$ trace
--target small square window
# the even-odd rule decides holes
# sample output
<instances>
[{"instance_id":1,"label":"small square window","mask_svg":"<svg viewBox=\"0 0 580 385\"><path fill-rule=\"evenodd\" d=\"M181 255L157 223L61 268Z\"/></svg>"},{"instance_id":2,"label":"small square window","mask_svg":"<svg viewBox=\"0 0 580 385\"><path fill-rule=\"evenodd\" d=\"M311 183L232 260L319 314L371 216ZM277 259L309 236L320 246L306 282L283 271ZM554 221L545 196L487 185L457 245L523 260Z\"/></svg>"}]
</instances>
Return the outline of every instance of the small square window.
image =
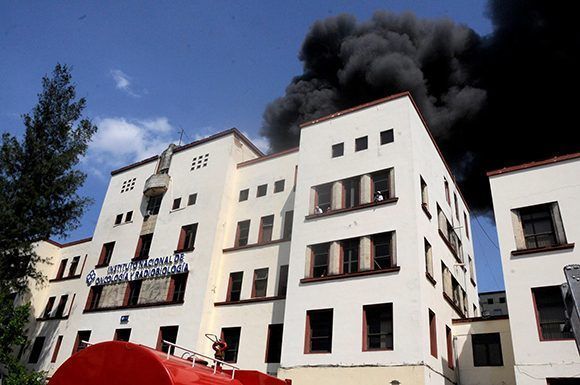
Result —
<instances>
[{"instance_id":1,"label":"small square window","mask_svg":"<svg viewBox=\"0 0 580 385\"><path fill-rule=\"evenodd\" d=\"M368 137L366 136L358 138L355 141L355 151L357 151L366 150L368 147Z\"/></svg>"},{"instance_id":2,"label":"small square window","mask_svg":"<svg viewBox=\"0 0 580 385\"><path fill-rule=\"evenodd\" d=\"M133 211L129 211L128 213L127 211L125 218L125 222L131 222L133 213Z\"/></svg>"},{"instance_id":3,"label":"small square window","mask_svg":"<svg viewBox=\"0 0 580 385\"><path fill-rule=\"evenodd\" d=\"M499 297L499 303L504 303L506 302L506 298L504 297Z\"/></svg>"},{"instance_id":4,"label":"small square window","mask_svg":"<svg viewBox=\"0 0 580 385\"><path fill-rule=\"evenodd\" d=\"M249 189L244 189L239 192L239 202L248 200L249 193Z\"/></svg>"},{"instance_id":5,"label":"small square window","mask_svg":"<svg viewBox=\"0 0 580 385\"><path fill-rule=\"evenodd\" d=\"M181 198L178 198L174 199L173 203L172 210L175 210L180 208L181 200Z\"/></svg>"},{"instance_id":6,"label":"small square window","mask_svg":"<svg viewBox=\"0 0 580 385\"><path fill-rule=\"evenodd\" d=\"M257 191L257 195L255 196L260 197L265 196L267 192L267 184L262 185L258 186Z\"/></svg>"},{"instance_id":7,"label":"small square window","mask_svg":"<svg viewBox=\"0 0 580 385\"><path fill-rule=\"evenodd\" d=\"M285 184L285 180L282 179L275 182L274 189L274 193L276 193L284 191Z\"/></svg>"},{"instance_id":8,"label":"small square window","mask_svg":"<svg viewBox=\"0 0 580 385\"><path fill-rule=\"evenodd\" d=\"M197 198L197 193L193 193L195 194L190 194L188 198L188 206L190 206L196 204Z\"/></svg>"},{"instance_id":9,"label":"small square window","mask_svg":"<svg viewBox=\"0 0 580 385\"><path fill-rule=\"evenodd\" d=\"M493 298L488 298L487 301L488 304L493 304L494 302Z\"/></svg>"},{"instance_id":10,"label":"small square window","mask_svg":"<svg viewBox=\"0 0 580 385\"><path fill-rule=\"evenodd\" d=\"M121 223L122 222L123 214L118 214L115 219L115 225L117 225Z\"/></svg>"},{"instance_id":11,"label":"small square window","mask_svg":"<svg viewBox=\"0 0 580 385\"><path fill-rule=\"evenodd\" d=\"M390 130L382 131L380 134L380 144L382 145L390 143L394 141L394 133L393 129L388 129Z\"/></svg>"},{"instance_id":12,"label":"small square window","mask_svg":"<svg viewBox=\"0 0 580 385\"><path fill-rule=\"evenodd\" d=\"M332 146L332 156L333 158L343 156L344 154L344 143L337 143Z\"/></svg>"}]
</instances>

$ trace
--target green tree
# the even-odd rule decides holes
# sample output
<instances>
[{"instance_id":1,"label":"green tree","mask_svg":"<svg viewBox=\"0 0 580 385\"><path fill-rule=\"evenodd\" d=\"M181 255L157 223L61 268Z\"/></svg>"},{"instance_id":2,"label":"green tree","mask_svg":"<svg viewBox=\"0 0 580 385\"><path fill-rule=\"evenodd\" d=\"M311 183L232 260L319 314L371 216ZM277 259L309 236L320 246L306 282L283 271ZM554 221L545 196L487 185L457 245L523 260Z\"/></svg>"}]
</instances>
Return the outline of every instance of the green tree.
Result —
<instances>
[{"instance_id":1,"label":"green tree","mask_svg":"<svg viewBox=\"0 0 580 385\"><path fill-rule=\"evenodd\" d=\"M9 374L4 383L13 384L36 384L41 379L37 373L28 373L15 357L15 351L26 344L26 327L30 313L30 305L14 306L11 300L15 295L24 293L29 283L43 284L45 279L37 266L45 261L34 250L34 243L55 236L64 236L77 227L81 216L90 202L88 198L79 196L77 192L87 176L77 168L97 127L82 115L87 101L83 98L77 99L75 87L71 80L71 72L69 66L57 64L51 76L45 76L42 81L42 91L38 96L38 102L30 114L23 115L25 130L24 137L20 139L8 133L3 133L0 151L0 249L0 365Z\"/></svg>"}]
</instances>

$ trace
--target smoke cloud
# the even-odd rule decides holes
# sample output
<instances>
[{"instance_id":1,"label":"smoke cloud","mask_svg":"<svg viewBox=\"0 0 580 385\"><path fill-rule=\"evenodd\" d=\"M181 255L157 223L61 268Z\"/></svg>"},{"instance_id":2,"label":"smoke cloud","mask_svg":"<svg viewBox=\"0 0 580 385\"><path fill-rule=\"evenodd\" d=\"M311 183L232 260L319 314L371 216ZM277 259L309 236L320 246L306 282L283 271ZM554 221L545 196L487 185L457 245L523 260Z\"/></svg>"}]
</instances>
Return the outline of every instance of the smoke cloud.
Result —
<instances>
[{"instance_id":1,"label":"smoke cloud","mask_svg":"<svg viewBox=\"0 0 580 385\"><path fill-rule=\"evenodd\" d=\"M488 14L495 28L489 36L480 36L470 28L447 19L420 19L411 13L397 14L378 11L369 21L359 22L351 15L342 15L315 22L306 36L299 54L304 69L302 74L293 78L284 95L267 106L261 133L268 138L274 152L298 145L300 123L402 91L410 91L427 121L439 145L457 177L471 207L479 212L488 212L490 205L489 187L485 171L578 150L580 146L578 128L572 126L571 113L575 104L574 98L563 95L578 93L579 80L576 74L579 62L576 52L580 46L580 33L574 26L574 13L556 2L515 0L511 1L493 0L488 3Z\"/></svg>"}]
</instances>

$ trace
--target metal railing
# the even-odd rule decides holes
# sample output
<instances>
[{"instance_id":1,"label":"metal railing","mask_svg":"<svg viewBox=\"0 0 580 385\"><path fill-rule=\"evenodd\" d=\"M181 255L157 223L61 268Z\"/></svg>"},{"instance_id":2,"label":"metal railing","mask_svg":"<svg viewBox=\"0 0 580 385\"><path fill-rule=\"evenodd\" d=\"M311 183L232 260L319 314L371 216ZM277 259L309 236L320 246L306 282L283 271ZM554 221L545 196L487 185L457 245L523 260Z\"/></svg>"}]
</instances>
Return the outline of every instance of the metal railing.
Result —
<instances>
[{"instance_id":1,"label":"metal railing","mask_svg":"<svg viewBox=\"0 0 580 385\"><path fill-rule=\"evenodd\" d=\"M201 357L208 360L213 362L213 373L216 374L218 366L223 366L231 368L232 371L231 376L232 381L235 375L235 371L240 369L238 367L229 363L200 353L181 346L165 340L161 341L165 345L169 346L167 353L167 360L169 360L172 354L172 350L171 347L179 349L190 354L189 356L192 360L192 367L194 366L197 357Z\"/></svg>"}]
</instances>

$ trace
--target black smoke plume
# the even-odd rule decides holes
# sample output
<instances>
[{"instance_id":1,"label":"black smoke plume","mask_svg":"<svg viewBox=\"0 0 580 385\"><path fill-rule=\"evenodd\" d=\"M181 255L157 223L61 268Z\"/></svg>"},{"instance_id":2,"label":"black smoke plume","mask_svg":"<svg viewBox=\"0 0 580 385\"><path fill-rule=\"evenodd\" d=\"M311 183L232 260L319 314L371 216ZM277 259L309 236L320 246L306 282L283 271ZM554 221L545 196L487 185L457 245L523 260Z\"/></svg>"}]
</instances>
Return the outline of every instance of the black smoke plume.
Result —
<instances>
[{"instance_id":1,"label":"black smoke plume","mask_svg":"<svg viewBox=\"0 0 580 385\"><path fill-rule=\"evenodd\" d=\"M369 21L360 23L351 15L342 15L315 22L304 40L299 56L304 68L303 73L292 80L284 96L270 103L265 110L262 132L269 140L273 151L281 150L298 145L300 123L366 102L403 91L410 91L422 112L461 185L471 208L486 213L490 206L489 187L485 171L580 150L580 137L573 113L578 104L580 31L577 27L574 13L562 3L531 0L490 0L487 14L493 24L493 33L481 37L472 29L445 19L438 20L420 19L410 13L400 14L377 12Z\"/></svg>"}]
</instances>

